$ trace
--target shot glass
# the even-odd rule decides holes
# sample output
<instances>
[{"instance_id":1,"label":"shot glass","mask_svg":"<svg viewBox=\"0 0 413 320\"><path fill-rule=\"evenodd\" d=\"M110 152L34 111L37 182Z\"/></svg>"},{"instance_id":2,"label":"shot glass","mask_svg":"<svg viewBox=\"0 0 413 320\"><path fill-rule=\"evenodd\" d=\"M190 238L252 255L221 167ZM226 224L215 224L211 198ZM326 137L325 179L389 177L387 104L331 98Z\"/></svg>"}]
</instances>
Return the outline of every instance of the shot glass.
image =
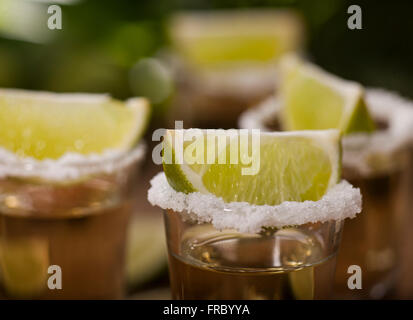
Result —
<instances>
[{"instance_id":1,"label":"shot glass","mask_svg":"<svg viewBox=\"0 0 413 320\"><path fill-rule=\"evenodd\" d=\"M377 132L369 136L349 136L343 140L343 176L354 185L360 188L363 196L363 212L359 219L347 222L343 236L343 242L338 259L336 279L336 291L339 298L345 298L378 299L392 296L395 292L401 265L403 261L400 255L401 243L404 237L405 225L408 220L409 200L409 176L412 154L409 143L413 134L413 109L409 108L410 102L383 90L367 90L366 101L369 106L378 128ZM363 288L359 290L349 290L347 283L348 275L347 271L350 265L359 265L363 273Z\"/></svg>"},{"instance_id":2,"label":"shot glass","mask_svg":"<svg viewBox=\"0 0 413 320\"><path fill-rule=\"evenodd\" d=\"M210 13L193 12L172 16L169 26L171 44L167 61L172 68L177 89L168 116L171 123L175 120L183 120L189 127L208 128L233 128L240 112L266 98L273 92L277 82L276 61L283 53L302 50L304 46L303 24L299 16L294 11L278 10L227 10Z\"/></svg>"},{"instance_id":3,"label":"shot glass","mask_svg":"<svg viewBox=\"0 0 413 320\"><path fill-rule=\"evenodd\" d=\"M335 297L340 298L378 299L389 295L396 285L398 270L400 263L399 251L408 210L409 188L409 168L412 155L409 146L413 132L413 109L410 102L384 90L372 89L366 91L366 101L379 129L371 135L350 135L343 138L343 160L342 177L360 189L363 196L363 211L357 219L347 221L343 233L343 238L338 257L335 281ZM259 128L263 130L280 130L279 117L281 102L277 97L272 97L257 107L246 112L239 118L239 127L244 128ZM362 288L357 290L348 288L348 278L352 275L347 272L352 265L360 266L362 273Z\"/></svg>"},{"instance_id":4,"label":"shot glass","mask_svg":"<svg viewBox=\"0 0 413 320\"><path fill-rule=\"evenodd\" d=\"M280 208L265 206L254 206L246 204L242 209L238 203L225 203L225 208L209 196L197 194L196 207L175 209L167 209L175 206L173 202L168 203L165 199L175 199L177 203L187 203L184 198L188 196L174 191L168 186L164 175L160 174L153 180L148 196L149 201L165 209L164 216L169 257L170 280L173 299L309 299L329 299L333 288L336 258L341 236L344 218L355 215L360 210L361 198L359 191L346 182L341 183L322 200L292 203L290 208L282 207L289 212L271 212ZM287 226L280 216L288 217L293 226ZM245 221L247 212L252 221ZM273 227L273 222L277 224L284 227Z\"/></svg>"},{"instance_id":5,"label":"shot glass","mask_svg":"<svg viewBox=\"0 0 413 320\"><path fill-rule=\"evenodd\" d=\"M406 221L406 209L404 205L406 199L406 163L400 162L395 169L390 171L386 170L376 174L370 175L360 174L360 172L349 170L343 174L352 184L360 188L363 196L363 212L357 220L350 220L346 223L343 234L343 239L338 258L335 289L337 298L379 299L392 296L397 283L400 264L402 263L399 250L402 237L403 225ZM348 286L349 268L352 264L361 267L363 277L361 289L351 291Z\"/></svg>"},{"instance_id":6,"label":"shot glass","mask_svg":"<svg viewBox=\"0 0 413 320\"><path fill-rule=\"evenodd\" d=\"M127 223L133 207L133 193L137 182L136 177L138 165L144 154L144 147L140 145L134 149L125 153L96 156L68 156L64 159L39 161L16 158L12 155L2 154L0 165L0 296L7 299L19 298L30 299L114 299L121 298L124 290L124 260Z\"/></svg>"},{"instance_id":7,"label":"shot glass","mask_svg":"<svg viewBox=\"0 0 413 320\"><path fill-rule=\"evenodd\" d=\"M184 221L179 212L165 211L164 215L169 255L170 281L173 299L210 299L214 300L235 299L328 299L331 293L334 276L337 250L339 245L342 223L330 222L315 224L307 224L299 227L283 229L258 235L241 233L231 230L218 231L209 223L202 224L192 221Z\"/></svg>"}]
</instances>

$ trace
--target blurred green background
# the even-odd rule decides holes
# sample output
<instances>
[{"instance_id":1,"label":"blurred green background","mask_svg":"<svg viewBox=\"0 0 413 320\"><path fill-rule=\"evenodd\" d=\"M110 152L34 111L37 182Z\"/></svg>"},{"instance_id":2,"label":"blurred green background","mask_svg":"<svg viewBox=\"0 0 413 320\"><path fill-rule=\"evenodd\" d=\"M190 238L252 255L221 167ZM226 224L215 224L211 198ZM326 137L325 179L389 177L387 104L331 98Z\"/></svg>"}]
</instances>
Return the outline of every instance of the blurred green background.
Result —
<instances>
[{"instance_id":1,"label":"blurred green background","mask_svg":"<svg viewBox=\"0 0 413 320\"><path fill-rule=\"evenodd\" d=\"M139 73L162 78L162 70L152 75L151 61L140 64L141 59L153 56L167 43L165 24L167 17L176 10L191 9L209 10L219 8L276 7L293 7L303 14L308 30L308 53L311 59L326 69L345 78L356 80L367 86L382 86L413 98L413 89L410 84L413 80L412 64L413 48L412 36L413 26L413 2L398 0L390 2L378 1L310 0L174 0L140 1L78 0L52 1L61 6L63 14L63 30L47 30L46 25L47 17L42 16L50 3L44 0L0 0L0 87L11 87L62 92L76 91L91 92L108 92L119 99L142 94L151 97L157 108L161 108L169 92L168 83L164 83L165 94L160 98L154 93L154 88L143 85ZM363 30L349 30L347 26L347 7L352 4L359 4L363 11ZM4 9L4 5L11 2L18 12L13 18ZM27 31L20 35L13 31L13 23L17 26L24 24ZM18 7L29 3L31 7L24 10ZM36 11L34 6L43 8Z\"/></svg>"}]
</instances>

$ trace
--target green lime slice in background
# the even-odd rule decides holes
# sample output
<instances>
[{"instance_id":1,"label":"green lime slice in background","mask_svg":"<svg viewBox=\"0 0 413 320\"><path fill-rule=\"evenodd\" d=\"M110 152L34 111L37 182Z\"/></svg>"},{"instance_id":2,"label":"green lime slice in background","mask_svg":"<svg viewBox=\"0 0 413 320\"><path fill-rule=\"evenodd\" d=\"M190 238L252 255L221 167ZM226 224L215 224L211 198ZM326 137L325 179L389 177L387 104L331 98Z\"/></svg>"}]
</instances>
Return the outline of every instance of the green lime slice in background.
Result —
<instances>
[{"instance_id":1,"label":"green lime slice in background","mask_svg":"<svg viewBox=\"0 0 413 320\"><path fill-rule=\"evenodd\" d=\"M0 242L0 256L1 282L7 294L19 298L34 298L46 289L48 275L47 270L49 266L49 261L48 242L37 239L23 239L21 240L9 240Z\"/></svg>"},{"instance_id":2,"label":"green lime slice in background","mask_svg":"<svg viewBox=\"0 0 413 320\"><path fill-rule=\"evenodd\" d=\"M289 279L294 297L298 300L314 300L314 271L313 267L306 267L302 269L295 271L289 273Z\"/></svg>"},{"instance_id":3,"label":"green lime slice in background","mask_svg":"<svg viewBox=\"0 0 413 320\"><path fill-rule=\"evenodd\" d=\"M135 288L149 281L166 269L167 259L167 254L164 225L161 218L134 218L130 223L127 237L126 272L128 287Z\"/></svg>"},{"instance_id":4,"label":"green lime slice in background","mask_svg":"<svg viewBox=\"0 0 413 320\"><path fill-rule=\"evenodd\" d=\"M359 84L341 79L322 70L316 66L301 60L295 55L287 55L280 61L280 68L282 71L282 83L280 87L280 95L282 102L281 124L284 130L318 130L335 128L340 130L342 134L348 134L358 132L371 132L375 130L375 125L366 106L363 89Z\"/></svg>"}]
</instances>

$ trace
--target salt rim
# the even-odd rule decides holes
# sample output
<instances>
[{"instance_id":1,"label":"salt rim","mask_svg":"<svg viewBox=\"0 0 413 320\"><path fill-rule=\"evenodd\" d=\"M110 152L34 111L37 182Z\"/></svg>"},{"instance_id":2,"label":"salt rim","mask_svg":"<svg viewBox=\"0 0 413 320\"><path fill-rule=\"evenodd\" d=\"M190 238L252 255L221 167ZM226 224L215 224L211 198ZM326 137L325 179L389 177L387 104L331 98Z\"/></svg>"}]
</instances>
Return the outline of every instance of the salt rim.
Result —
<instances>
[{"instance_id":1,"label":"salt rim","mask_svg":"<svg viewBox=\"0 0 413 320\"><path fill-rule=\"evenodd\" d=\"M396 159L400 156L400 152L410 144L413 144L413 102L404 98L397 94L383 89L371 89L366 90L366 103L374 118L378 120L383 120L388 122L389 126L386 130L379 130L371 134L362 133L352 134L343 138L343 165L356 171L363 176L368 176L378 172L392 170L397 163ZM241 115L238 122L240 128L259 129L266 131L270 130L264 123L270 119L274 119L279 115L281 108L281 101L277 97L273 96L263 102L255 108L248 110Z\"/></svg>"},{"instance_id":2,"label":"salt rim","mask_svg":"<svg viewBox=\"0 0 413 320\"><path fill-rule=\"evenodd\" d=\"M196 192L187 194L175 191L168 183L165 174L161 171L150 181L151 187L148 191L148 200L152 205L156 205L164 209L170 209L183 214L184 218L195 219L200 223L211 223L217 230L234 229L243 233L259 233L263 227L275 227L279 228L290 225L299 225L307 223L324 222L334 220L343 220L347 218L353 218L362 210L362 197L359 189L354 187L344 180L330 189L319 201L310 201L298 202L286 201L276 206L264 205L254 205L244 202L233 202L227 203L220 198L213 195Z\"/></svg>"},{"instance_id":3,"label":"salt rim","mask_svg":"<svg viewBox=\"0 0 413 320\"><path fill-rule=\"evenodd\" d=\"M39 178L51 181L63 181L74 180L90 174L103 173L109 174L128 166L133 163L142 160L145 154L146 147L144 143L140 143L139 145L130 151L124 152L117 150L107 150L101 154L93 154L85 155L77 153L67 153L58 159L52 159L38 160L31 157L21 158L15 154L3 148L0 148L0 178L12 177L33 178Z\"/></svg>"}]
</instances>

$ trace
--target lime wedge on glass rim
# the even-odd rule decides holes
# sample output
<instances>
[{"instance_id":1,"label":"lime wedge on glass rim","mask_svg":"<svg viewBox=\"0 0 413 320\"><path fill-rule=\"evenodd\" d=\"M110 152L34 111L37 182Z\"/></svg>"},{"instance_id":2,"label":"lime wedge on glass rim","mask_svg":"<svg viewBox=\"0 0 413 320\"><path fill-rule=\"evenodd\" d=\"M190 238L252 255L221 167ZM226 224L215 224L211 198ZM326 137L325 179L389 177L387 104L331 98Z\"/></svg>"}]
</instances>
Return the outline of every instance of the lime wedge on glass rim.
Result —
<instances>
[{"instance_id":1,"label":"lime wedge on glass rim","mask_svg":"<svg viewBox=\"0 0 413 320\"><path fill-rule=\"evenodd\" d=\"M177 144L175 140L178 130L167 130L164 140L164 171L170 185L177 191L186 193L197 192L214 195L222 198L227 202L245 202L258 205L276 205L286 201L293 201L318 200L340 179L341 159L341 150L340 135L338 130L331 130L288 132L260 132L259 150L250 153L255 160L259 160L259 171L252 175L242 174L242 169L251 166L242 164L232 164L228 163L231 144L231 140L226 138L226 144L215 153L207 148L207 130L202 130L202 137L205 147L204 157L208 159L208 153L212 152L217 155L215 161L203 164L189 162L187 148L191 148L191 140L183 145L183 161L177 161ZM208 130L208 134L218 138L226 134L227 130ZM227 162L221 164L217 161L222 153L226 153ZM246 156L239 151L239 160ZM185 134L189 130L179 130ZM239 135L241 131L233 130ZM251 141L252 133L248 133ZM167 159L169 153L171 160Z\"/></svg>"},{"instance_id":2,"label":"lime wedge on glass rim","mask_svg":"<svg viewBox=\"0 0 413 320\"><path fill-rule=\"evenodd\" d=\"M73 152L82 154L101 153L105 150L109 149L125 151L129 149L142 135L146 127L149 116L149 105L144 98L134 98L124 102L118 101L105 95L89 94L60 94L9 89L0 89L0 146L22 157L32 157L39 160L47 159L56 159L68 152Z\"/></svg>"},{"instance_id":3,"label":"lime wedge on glass rim","mask_svg":"<svg viewBox=\"0 0 413 320\"><path fill-rule=\"evenodd\" d=\"M343 135L358 132L371 132L375 130L375 125L366 106L363 88L357 83L341 79L324 71L316 66L301 60L295 55L290 54L281 59L280 68L282 75L282 83L280 87L280 96L282 101L281 124L284 130L319 130L336 128L340 130Z\"/></svg>"}]
</instances>

